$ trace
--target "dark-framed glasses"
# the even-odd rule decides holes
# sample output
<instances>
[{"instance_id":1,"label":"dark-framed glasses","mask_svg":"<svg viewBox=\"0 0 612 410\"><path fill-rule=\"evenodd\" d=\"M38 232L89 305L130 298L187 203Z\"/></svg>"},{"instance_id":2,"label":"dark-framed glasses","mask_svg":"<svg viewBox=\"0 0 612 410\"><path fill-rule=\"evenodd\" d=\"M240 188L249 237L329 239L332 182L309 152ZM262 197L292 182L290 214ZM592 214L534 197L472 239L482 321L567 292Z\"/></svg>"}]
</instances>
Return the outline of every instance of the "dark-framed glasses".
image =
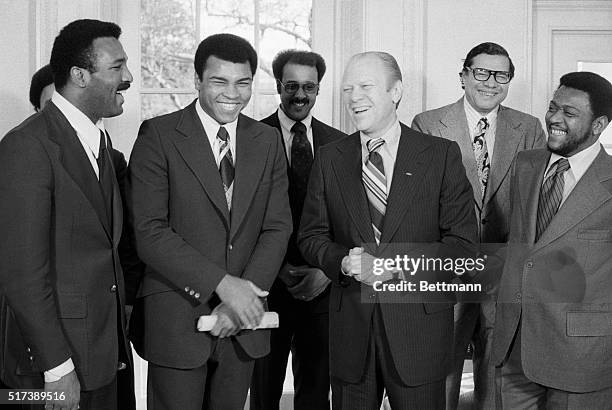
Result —
<instances>
[{"instance_id":1,"label":"dark-framed glasses","mask_svg":"<svg viewBox=\"0 0 612 410\"><path fill-rule=\"evenodd\" d=\"M288 94L296 94L301 87L305 94L313 94L317 92L319 88L319 84L312 82L307 82L302 84L297 82L291 81L284 83L278 81L278 82Z\"/></svg>"},{"instance_id":2,"label":"dark-framed glasses","mask_svg":"<svg viewBox=\"0 0 612 410\"><path fill-rule=\"evenodd\" d=\"M500 84L506 84L510 82L512 78L512 73L505 71L495 71L477 67L475 68L465 67L466 70L471 71L474 78L479 81L486 81L493 75L496 82Z\"/></svg>"}]
</instances>

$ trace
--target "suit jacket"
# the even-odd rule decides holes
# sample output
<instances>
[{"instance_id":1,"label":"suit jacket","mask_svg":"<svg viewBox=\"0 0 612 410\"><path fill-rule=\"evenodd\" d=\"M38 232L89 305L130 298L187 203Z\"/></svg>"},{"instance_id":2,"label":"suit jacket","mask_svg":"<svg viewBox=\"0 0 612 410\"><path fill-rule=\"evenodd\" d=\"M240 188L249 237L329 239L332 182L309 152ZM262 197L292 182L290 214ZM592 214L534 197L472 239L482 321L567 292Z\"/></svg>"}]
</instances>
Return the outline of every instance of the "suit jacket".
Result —
<instances>
[{"instance_id":1,"label":"suit jacket","mask_svg":"<svg viewBox=\"0 0 612 410\"><path fill-rule=\"evenodd\" d=\"M369 212L367 197L361 180L362 154L359 132L321 147L313 165L298 238L298 243L306 260L324 271L332 281L330 301L330 361L331 375L347 382L357 382L362 376L367 355L374 302L378 298L391 353L400 376L405 383L412 386L445 378L452 356L453 318L452 303L439 293L432 296L429 303L412 301L410 294L399 295L397 300L391 295L379 294L341 273L341 261L351 248L364 245L368 252L377 257L393 257L403 253L413 256L421 256L420 250L412 251L406 248L409 244L436 243L469 248L476 240L476 224L473 209L471 188L465 174L457 145L444 139L428 136L412 130L402 124L400 139L379 248L371 245L375 243Z\"/></svg>"},{"instance_id":2,"label":"suit jacket","mask_svg":"<svg viewBox=\"0 0 612 410\"><path fill-rule=\"evenodd\" d=\"M300 223L302 208L303 204L296 204L296 200L291 197L291 190L289 190L291 210L294 230L290 238L288 245L284 263L290 263L295 266L303 265L307 264L303 258L298 248L296 238ZM320 121L313 117L311 124L313 139L313 150L315 154L321 146L344 137L346 134ZM281 139L284 151L286 153L284 138L282 138L282 131L280 122L277 111L260 121L275 128L281 133ZM315 312L328 312L329 298L325 297L317 300L316 306L312 306ZM280 287L286 287L282 282L280 278L276 278L273 289Z\"/></svg>"},{"instance_id":3,"label":"suit jacket","mask_svg":"<svg viewBox=\"0 0 612 410\"><path fill-rule=\"evenodd\" d=\"M131 156L128 174L130 207L133 215L138 254L147 266L133 315L135 347L144 358L157 364L177 368L195 368L203 365L209 357L213 337L206 333L195 332L198 316L210 314L219 301L214 290L225 274L235 275L253 282L262 289L269 289L279 270L291 230L291 218L287 195L286 162L280 138L276 130L243 115L239 116L237 125L235 174L231 214L228 209L219 173L210 144L197 114L194 102L184 109L143 122ZM249 356L255 358L263 356L269 352L269 331L244 331L235 338Z\"/></svg>"},{"instance_id":4,"label":"suit jacket","mask_svg":"<svg viewBox=\"0 0 612 410\"><path fill-rule=\"evenodd\" d=\"M511 164L518 151L546 147L546 137L538 118L504 106L500 106L498 113L494 149L488 183L484 198L480 194L480 184L478 179L476 163L464 108L464 97L455 103L419 114L413 119L412 128L422 132L455 141L459 144L465 169L473 190L479 230L479 238L482 243L506 243L509 226L509 194Z\"/></svg>"},{"instance_id":5,"label":"suit jacket","mask_svg":"<svg viewBox=\"0 0 612 410\"><path fill-rule=\"evenodd\" d=\"M534 243L536 219L539 194L550 152L543 150L519 152L512 181L510 242L499 292L494 340L493 359L498 366L505 360L519 325L521 330L520 346L524 373L531 381L557 389L575 392L589 392L612 386L612 357L610 353L612 336L612 158L602 149L590 167L576 185L538 241Z\"/></svg>"},{"instance_id":6,"label":"suit jacket","mask_svg":"<svg viewBox=\"0 0 612 410\"><path fill-rule=\"evenodd\" d=\"M53 103L48 103L40 113L35 114L8 133L0 143L0 223L3 237L0 252L0 286L6 302L2 308L2 360L1 377L11 387L42 387L42 372L55 367L72 357L83 390L97 389L110 382L116 374L119 349L130 352L125 334L124 295L125 287L118 249L122 231L122 209L119 187L114 178L112 224L107 216L98 180L73 128ZM119 153L112 151L113 163L117 164Z\"/></svg>"}]
</instances>

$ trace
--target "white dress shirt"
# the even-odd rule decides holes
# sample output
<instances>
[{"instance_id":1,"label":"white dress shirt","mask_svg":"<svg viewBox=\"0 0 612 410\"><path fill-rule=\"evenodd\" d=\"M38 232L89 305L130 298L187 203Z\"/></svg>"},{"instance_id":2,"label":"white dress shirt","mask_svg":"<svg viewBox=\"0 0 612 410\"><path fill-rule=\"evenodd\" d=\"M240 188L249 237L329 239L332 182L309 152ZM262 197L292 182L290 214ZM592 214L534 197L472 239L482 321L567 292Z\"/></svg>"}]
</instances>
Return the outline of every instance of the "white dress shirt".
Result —
<instances>
[{"instance_id":1,"label":"white dress shirt","mask_svg":"<svg viewBox=\"0 0 612 410\"><path fill-rule=\"evenodd\" d=\"M487 151L490 163L493 157L497 123L497 117L499 109L499 105L485 115L481 114L473 107L464 96L464 108L468 125L470 140L470 145L473 143L478 123L481 118L486 118L489 125L485 133L485 139L487 147Z\"/></svg>"},{"instance_id":2,"label":"white dress shirt","mask_svg":"<svg viewBox=\"0 0 612 410\"><path fill-rule=\"evenodd\" d=\"M561 158L565 158L569 161L570 167L567 171L564 172L564 187L562 199L560 206L564 203L567 198L578 182L586 172L597 156L602 148L601 144L598 142L595 143L570 157L563 157L557 154L552 153L544 175L546 176L552 164Z\"/></svg>"},{"instance_id":3,"label":"white dress shirt","mask_svg":"<svg viewBox=\"0 0 612 410\"><path fill-rule=\"evenodd\" d=\"M202 108L198 99L195 104L196 108L196 111L204 129L213 152L217 167L219 168L221 159L220 156L220 142L216 135L222 125L227 130L229 137L229 147L235 166L236 162L236 139L237 119L232 122L224 124L220 124L202 109Z\"/></svg>"}]
</instances>

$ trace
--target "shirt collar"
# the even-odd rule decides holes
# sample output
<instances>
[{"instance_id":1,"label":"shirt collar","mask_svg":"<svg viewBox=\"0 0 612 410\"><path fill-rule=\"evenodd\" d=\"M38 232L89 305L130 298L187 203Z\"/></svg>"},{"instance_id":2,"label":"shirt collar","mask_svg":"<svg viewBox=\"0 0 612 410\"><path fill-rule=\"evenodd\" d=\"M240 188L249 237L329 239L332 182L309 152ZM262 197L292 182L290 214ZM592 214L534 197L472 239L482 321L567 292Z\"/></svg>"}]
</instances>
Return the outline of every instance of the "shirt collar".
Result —
<instances>
[{"instance_id":1,"label":"shirt collar","mask_svg":"<svg viewBox=\"0 0 612 410\"><path fill-rule=\"evenodd\" d=\"M278 113L278 117L282 128L291 133L292 126L298 121L292 120L294 119L289 118L279 104ZM306 117L301 121L305 126L308 131L311 128L312 118L312 111L310 111Z\"/></svg>"},{"instance_id":2,"label":"shirt collar","mask_svg":"<svg viewBox=\"0 0 612 410\"><path fill-rule=\"evenodd\" d=\"M398 118L396 119L389 129L381 136L385 142L387 146L393 146L398 145L401 133L401 129ZM367 145L365 144L372 138L360 131L360 137L363 148Z\"/></svg>"},{"instance_id":3,"label":"shirt collar","mask_svg":"<svg viewBox=\"0 0 612 410\"><path fill-rule=\"evenodd\" d=\"M216 139L217 132L222 125L228 132L230 140L230 148L235 155L235 148L236 133L238 118L232 122L224 124L220 124L213 118L207 113L202 108L198 99L195 103L197 113L203 126L212 147L214 146L214 142Z\"/></svg>"},{"instance_id":4,"label":"shirt collar","mask_svg":"<svg viewBox=\"0 0 612 410\"><path fill-rule=\"evenodd\" d=\"M555 153L552 153L546 170L547 173L549 167L560 158L567 158L570 165L570 169L575 178L578 182L596 158L602 148L600 142L595 142L595 143L579 152L569 157L564 157Z\"/></svg>"},{"instance_id":5,"label":"shirt collar","mask_svg":"<svg viewBox=\"0 0 612 410\"><path fill-rule=\"evenodd\" d=\"M496 121L499 109L499 104L495 108L485 115L478 112L469 102L464 95L464 108L469 127L471 132L475 129L477 124L480 119L485 117L487 120L490 127Z\"/></svg>"},{"instance_id":6,"label":"shirt collar","mask_svg":"<svg viewBox=\"0 0 612 410\"><path fill-rule=\"evenodd\" d=\"M100 130L105 131L104 122L101 120L94 124L84 113L65 98L59 92L55 91L52 96L51 100L65 117L76 132L78 137L89 147L96 158L97 158L99 152L100 134Z\"/></svg>"}]
</instances>

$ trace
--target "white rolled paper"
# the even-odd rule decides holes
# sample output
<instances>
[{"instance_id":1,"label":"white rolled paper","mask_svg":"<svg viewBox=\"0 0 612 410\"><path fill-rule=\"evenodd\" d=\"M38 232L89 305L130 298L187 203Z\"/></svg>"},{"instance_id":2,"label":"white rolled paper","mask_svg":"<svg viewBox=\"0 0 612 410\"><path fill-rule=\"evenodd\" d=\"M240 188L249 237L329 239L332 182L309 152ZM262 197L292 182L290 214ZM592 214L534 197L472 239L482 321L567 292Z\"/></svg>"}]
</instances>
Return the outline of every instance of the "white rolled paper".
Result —
<instances>
[{"instance_id":1,"label":"white rolled paper","mask_svg":"<svg viewBox=\"0 0 612 410\"><path fill-rule=\"evenodd\" d=\"M257 327L244 327L241 329L246 330L244 329L252 330L261 329L278 328L279 324L279 315L275 312L265 312L260 323ZM217 320L217 315L205 315L199 317L197 324L197 330L201 332L207 332L211 330L214 326Z\"/></svg>"}]
</instances>

